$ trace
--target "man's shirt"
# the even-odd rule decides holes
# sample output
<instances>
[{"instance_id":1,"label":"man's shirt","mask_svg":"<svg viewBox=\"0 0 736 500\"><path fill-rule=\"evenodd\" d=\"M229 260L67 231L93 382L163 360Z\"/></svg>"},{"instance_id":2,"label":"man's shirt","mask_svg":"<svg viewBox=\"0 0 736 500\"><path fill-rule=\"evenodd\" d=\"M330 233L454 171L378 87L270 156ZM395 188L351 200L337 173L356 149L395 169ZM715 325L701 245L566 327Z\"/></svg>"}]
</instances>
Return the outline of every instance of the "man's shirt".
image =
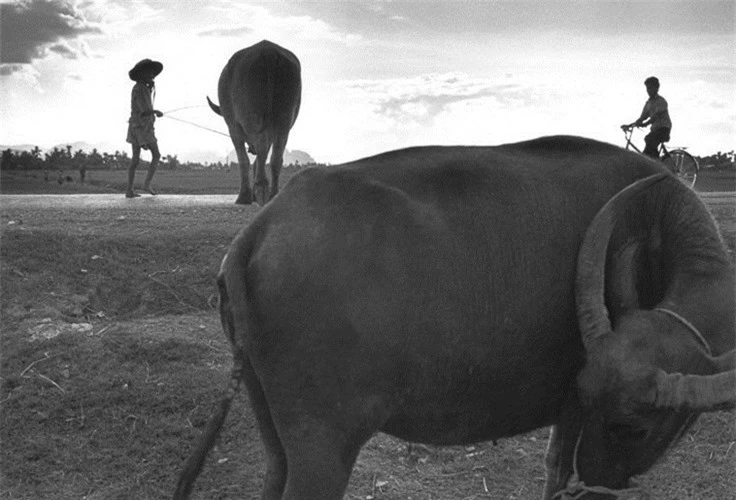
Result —
<instances>
[{"instance_id":1,"label":"man's shirt","mask_svg":"<svg viewBox=\"0 0 736 500\"><path fill-rule=\"evenodd\" d=\"M144 116L142 113L153 110L153 101L152 90L142 82L137 82L134 86L131 93L131 114L128 122L135 126L142 126L149 123L153 123L156 117L152 114Z\"/></svg>"},{"instance_id":2,"label":"man's shirt","mask_svg":"<svg viewBox=\"0 0 736 500\"><path fill-rule=\"evenodd\" d=\"M650 121L651 131L662 128L672 128L672 123L668 111L667 101L659 95L649 98L645 104L642 113L642 119L651 118L651 123Z\"/></svg>"}]
</instances>

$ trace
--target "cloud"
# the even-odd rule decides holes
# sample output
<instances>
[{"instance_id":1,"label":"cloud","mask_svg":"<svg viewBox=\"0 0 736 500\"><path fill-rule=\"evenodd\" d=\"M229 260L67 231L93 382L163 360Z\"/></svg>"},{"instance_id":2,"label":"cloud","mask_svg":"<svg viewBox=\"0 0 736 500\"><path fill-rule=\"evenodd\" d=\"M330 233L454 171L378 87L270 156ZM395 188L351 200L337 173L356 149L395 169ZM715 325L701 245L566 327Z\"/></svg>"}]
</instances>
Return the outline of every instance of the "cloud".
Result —
<instances>
[{"instance_id":1,"label":"cloud","mask_svg":"<svg viewBox=\"0 0 736 500\"><path fill-rule=\"evenodd\" d=\"M402 122L410 122L429 123L435 117L459 103L483 100L495 102L499 107L514 108L528 106L537 99L536 92L517 83L479 78L474 78L462 73L445 73L441 74L428 74L410 78L371 80L358 80L343 82L343 86L352 92L360 94L359 98L372 104L374 113Z\"/></svg>"},{"instance_id":2,"label":"cloud","mask_svg":"<svg viewBox=\"0 0 736 500\"><path fill-rule=\"evenodd\" d=\"M7 76L19 71L24 67L20 64L2 64L0 67L0 76Z\"/></svg>"},{"instance_id":3,"label":"cloud","mask_svg":"<svg viewBox=\"0 0 736 500\"><path fill-rule=\"evenodd\" d=\"M103 33L98 24L88 20L75 4L62 0L30 0L10 4L4 3L0 4L0 42L2 46L0 61L3 65L2 75L16 71L19 65L31 63L46 56L51 52L66 58L75 59L86 54L84 45L75 47L72 43L84 35Z\"/></svg>"},{"instance_id":4,"label":"cloud","mask_svg":"<svg viewBox=\"0 0 736 500\"><path fill-rule=\"evenodd\" d=\"M48 51L56 53L66 58L71 59L78 59L78 52L66 42L62 42L48 46Z\"/></svg>"},{"instance_id":5,"label":"cloud","mask_svg":"<svg viewBox=\"0 0 736 500\"><path fill-rule=\"evenodd\" d=\"M247 26L243 26L239 27L220 29L213 29L204 31L199 33L199 36L208 37L210 36L215 37L240 37L250 35L255 31L251 27Z\"/></svg>"},{"instance_id":6,"label":"cloud","mask_svg":"<svg viewBox=\"0 0 736 500\"><path fill-rule=\"evenodd\" d=\"M44 94L45 92L41 86L39 81L40 75L39 71L31 65L27 64L4 64L0 66L0 76L7 76L12 75L12 78L19 82L23 87L31 89L40 94ZM0 87L5 91L11 87L2 85ZM3 91L3 98L5 98L5 94Z\"/></svg>"},{"instance_id":7,"label":"cloud","mask_svg":"<svg viewBox=\"0 0 736 500\"><path fill-rule=\"evenodd\" d=\"M360 42L363 38L358 35L338 31L325 21L306 15L279 16L272 14L267 8L245 4L237 3L227 7L211 6L207 9L225 18L248 20L243 23L222 28L205 29L197 34L201 36L232 37L241 37L245 35L261 34L271 39L278 38L279 35L286 35L295 36L307 40L324 40L349 45Z\"/></svg>"}]
</instances>

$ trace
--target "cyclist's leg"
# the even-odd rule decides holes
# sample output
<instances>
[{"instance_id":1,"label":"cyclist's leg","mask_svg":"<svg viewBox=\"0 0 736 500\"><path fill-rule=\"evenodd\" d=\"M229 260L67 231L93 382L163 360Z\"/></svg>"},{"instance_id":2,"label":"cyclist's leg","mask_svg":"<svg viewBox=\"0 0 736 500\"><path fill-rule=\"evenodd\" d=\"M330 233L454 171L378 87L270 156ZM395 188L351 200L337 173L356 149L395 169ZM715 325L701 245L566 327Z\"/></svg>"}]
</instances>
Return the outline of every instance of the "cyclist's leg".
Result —
<instances>
[{"instance_id":1,"label":"cyclist's leg","mask_svg":"<svg viewBox=\"0 0 736 500\"><path fill-rule=\"evenodd\" d=\"M670 128L659 128L651 131L645 138L645 142L646 146L643 152L645 154L656 159L659 158L659 145L670 140Z\"/></svg>"},{"instance_id":2,"label":"cyclist's leg","mask_svg":"<svg viewBox=\"0 0 736 500\"><path fill-rule=\"evenodd\" d=\"M645 147L643 151L643 154L651 157L657 159L659 158L659 153L658 148L661 141L656 131L652 131L645 136Z\"/></svg>"},{"instance_id":3,"label":"cyclist's leg","mask_svg":"<svg viewBox=\"0 0 736 500\"><path fill-rule=\"evenodd\" d=\"M661 134L661 142L668 142L670 139L671 128L662 128L661 130L660 128Z\"/></svg>"}]
</instances>

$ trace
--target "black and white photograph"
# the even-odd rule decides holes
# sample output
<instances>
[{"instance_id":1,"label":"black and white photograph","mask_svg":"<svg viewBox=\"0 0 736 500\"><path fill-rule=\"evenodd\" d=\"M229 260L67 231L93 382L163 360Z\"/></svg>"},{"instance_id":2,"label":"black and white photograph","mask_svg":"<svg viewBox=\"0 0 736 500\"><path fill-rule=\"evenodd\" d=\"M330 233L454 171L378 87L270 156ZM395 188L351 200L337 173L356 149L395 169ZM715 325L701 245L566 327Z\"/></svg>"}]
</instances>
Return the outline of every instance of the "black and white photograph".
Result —
<instances>
[{"instance_id":1,"label":"black and white photograph","mask_svg":"<svg viewBox=\"0 0 736 500\"><path fill-rule=\"evenodd\" d=\"M736 500L736 0L0 0L0 500Z\"/></svg>"}]
</instances>

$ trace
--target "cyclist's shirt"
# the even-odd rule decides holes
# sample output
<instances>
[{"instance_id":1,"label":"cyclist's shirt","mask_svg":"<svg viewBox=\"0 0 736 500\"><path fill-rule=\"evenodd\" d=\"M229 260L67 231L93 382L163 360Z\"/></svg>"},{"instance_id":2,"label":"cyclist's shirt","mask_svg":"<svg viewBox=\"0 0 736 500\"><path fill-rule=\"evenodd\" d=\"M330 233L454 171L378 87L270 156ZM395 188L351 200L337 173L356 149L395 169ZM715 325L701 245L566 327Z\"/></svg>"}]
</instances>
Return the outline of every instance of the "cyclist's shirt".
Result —
<instances>
[{"instance_id":1,"label":"cyclist's shirt","mask_svg":"<svg viewBox=\"0 0 736 500\"><path fill-rule=\"evenodd\" d=\"M651 122L650 123L652 131L662 128L672 129L672 125L668 110L668 106L666 101L661 95L657 95L648 99L644 106L642 113L642 119L651 118Z\"/></svg>"}]
</instances>

